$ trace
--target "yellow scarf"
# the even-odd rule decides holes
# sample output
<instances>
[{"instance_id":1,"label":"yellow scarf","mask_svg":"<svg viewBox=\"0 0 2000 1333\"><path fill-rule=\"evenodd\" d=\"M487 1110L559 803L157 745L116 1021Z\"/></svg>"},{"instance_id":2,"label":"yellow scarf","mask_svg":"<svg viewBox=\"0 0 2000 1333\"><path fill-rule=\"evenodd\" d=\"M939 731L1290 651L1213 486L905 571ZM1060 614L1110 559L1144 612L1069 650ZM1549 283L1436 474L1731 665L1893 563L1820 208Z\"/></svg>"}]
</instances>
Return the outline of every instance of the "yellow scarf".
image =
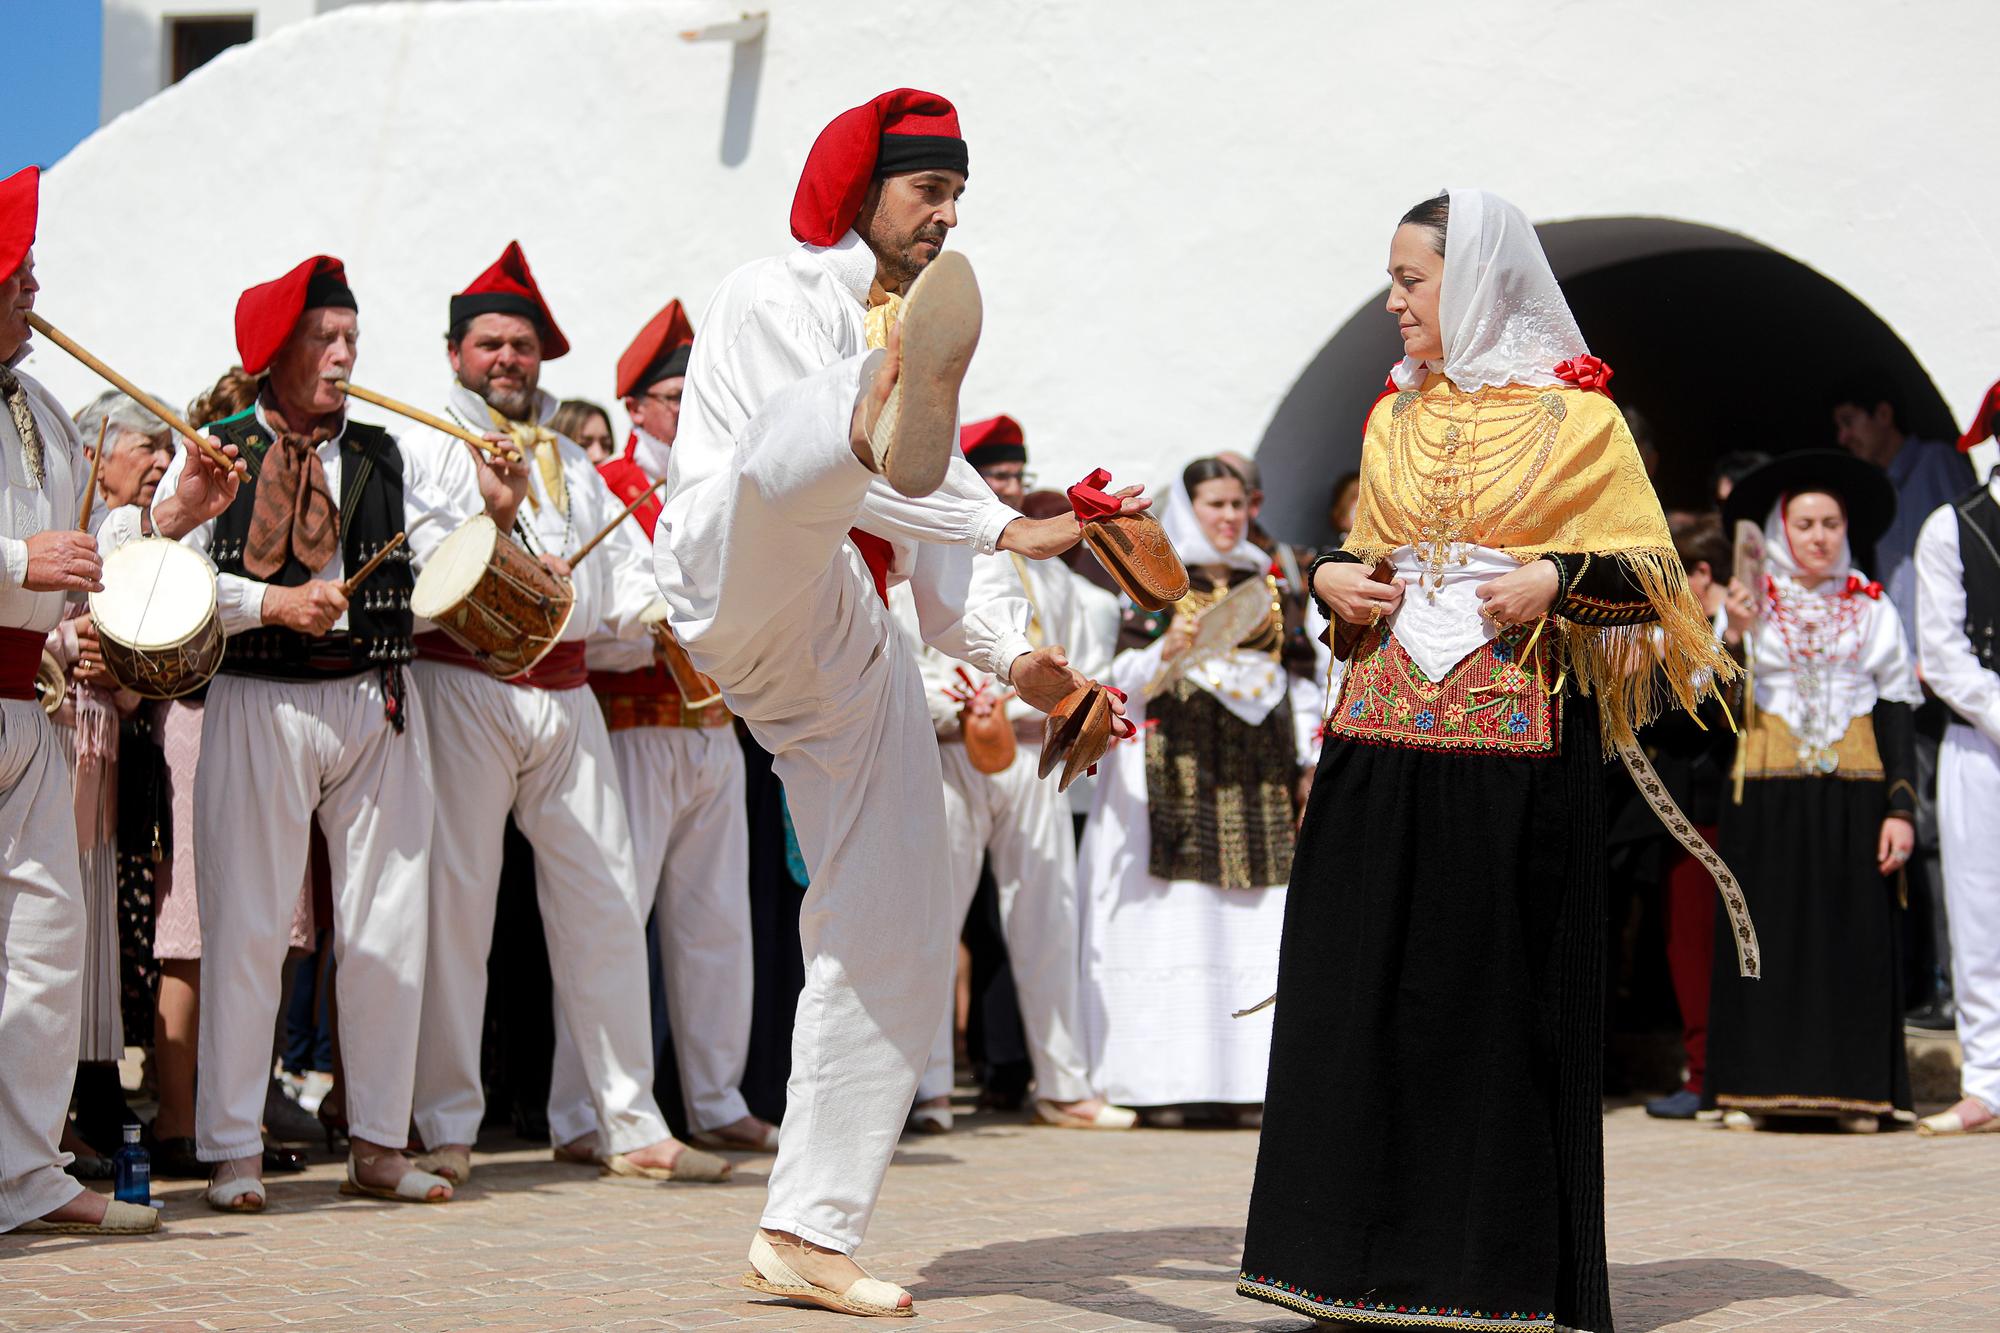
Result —
<instances>
[{"instance_id":1,"label":"yellow scarf","mask_svg":"<svg viewBox=\"0 0 2000 1333\"><path fill-rule=\"evenodd\" d=\"M872 350L886 348L890 329L900 321L904 303L904 296L884 290L878 282L872 285L868 299L868 307L864 319L867 346Z\"/></svg>"},{"instance_id":2,"label":"yellow scarf","mask_svg":"<svg viewBox=\"0 0 2000 1333\"><path fill-rule=\"evenodd\" d=\"M1621 412L1600 392L1510 385L1466 394L1435 373L1422 388L1385 395L1370 415L1365 436L1355 522L1344 548L1370 565L1409 545L1442 565L1444 543L1459 542L1500 550L1526 563L1545 553L1575 553L1616 560L1658 615L1657 642L1652 625L1593 627L1555 620L1562 665L1599 704L1607 753L1672 703L1689 710L1737 673L1690 590L1660 506Z\"/></svg>"},{"instance_id":3,"label":"yellow scarf","mask_svg":"<svg viewBox=\"0 0 2000 1333\"><path fill-rule=\"evenodd\" d=\"M559 513L566 518L569 513L569 504L559 448L559 436L538 423L513 421L488 404L488 412L497 430L507 435L525 457L533 457L544 487ZM539 501L531 487L527 497L532 506L539 510Z\"/></svg>"}]
</instances>

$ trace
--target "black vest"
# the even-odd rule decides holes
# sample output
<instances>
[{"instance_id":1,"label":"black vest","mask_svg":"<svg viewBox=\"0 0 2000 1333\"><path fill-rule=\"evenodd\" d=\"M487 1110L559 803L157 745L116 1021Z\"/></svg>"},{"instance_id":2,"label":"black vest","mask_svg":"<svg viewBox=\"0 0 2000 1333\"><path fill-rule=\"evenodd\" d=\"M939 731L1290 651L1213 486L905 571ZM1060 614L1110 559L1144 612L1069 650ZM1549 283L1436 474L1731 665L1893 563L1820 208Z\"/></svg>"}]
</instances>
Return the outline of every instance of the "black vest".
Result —
<instances>
[{"instance_id":1,"label":"black vest","mask_svg":"<svg viewBox=\"0 0 2000 1333\"><path fill-rule=\"evenodd\" d=\"M276 679L305 680L341 677L401 664L413 658L410 595L415 583L407 544L397 548L353 594L347 611L348 631L316 639L284 627L265 626L229 637L221 671ZM340 533L344 568L350 576L405 527L402 456L393 438L380 427L349 421L341 441ZM242 560L255 502L256 480L243 481L233 504L217 519L209 552L220 572L249 577ZM252 408L207 427L208 432L237 447L255 472L274 440ZM290 588L308 583L315 573L292 557L265 582Z\"/></svg>"},{"instance_id":2,"label":"black vest","mask_svg":"<svg viewBox=\"0 0 2000 1333\"><path fill-rule=\"evenodd\" d=\"M2000 673L2000 647L1996 647L1996 633L2000 633L2000 508L1989 488L1984 486L1954 503L1966 605L1965 629L1973 652L1986 671Z\"/></svg>"}]
</instances>

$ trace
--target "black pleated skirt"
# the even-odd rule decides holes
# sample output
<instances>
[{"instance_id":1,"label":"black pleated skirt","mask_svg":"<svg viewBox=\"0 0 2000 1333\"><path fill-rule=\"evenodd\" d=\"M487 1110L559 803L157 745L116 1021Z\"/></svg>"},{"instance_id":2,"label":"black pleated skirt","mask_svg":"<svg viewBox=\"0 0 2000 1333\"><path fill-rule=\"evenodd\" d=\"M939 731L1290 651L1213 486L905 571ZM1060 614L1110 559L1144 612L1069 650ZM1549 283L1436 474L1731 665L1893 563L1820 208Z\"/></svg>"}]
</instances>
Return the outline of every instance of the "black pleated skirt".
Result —
<instances>
[{"instance_id":1,"label":"black pleated skirt","mask_svg":"<svg viewBox=\"0 0 2000 1333\"><path fill-rule=\"evenodd\" d=\"M1290 878L1265 1116L1239 1292L1309 1315L1365 1327L1488 1329L1555 1327L1611 1333L1603 1222L1602 1110L1604 786L1594 701L1567 697L1559 753L1546 756L1449 753L1327 739Z\"/></svg>"},{"instance_id":2,"label":"black pleated skirt","mask_svg":"<svg viewBox=\"0 0 2000 1333\"><path fill-rule=\"evenodd\" d=\"M1773 1115L1907 1114L1912 1104L1902 1025L1902 982L1896 885L1876 872L1876 850L1886 803L1881 780L1802 776L1749 779L1741 806L1724 802L1719 849L1742 884L1764 954L1761 979L1739 978L1725 918L1719 916L1711 995L1705 1101L1709 1106Z\"/></svg>"}]
</instances>

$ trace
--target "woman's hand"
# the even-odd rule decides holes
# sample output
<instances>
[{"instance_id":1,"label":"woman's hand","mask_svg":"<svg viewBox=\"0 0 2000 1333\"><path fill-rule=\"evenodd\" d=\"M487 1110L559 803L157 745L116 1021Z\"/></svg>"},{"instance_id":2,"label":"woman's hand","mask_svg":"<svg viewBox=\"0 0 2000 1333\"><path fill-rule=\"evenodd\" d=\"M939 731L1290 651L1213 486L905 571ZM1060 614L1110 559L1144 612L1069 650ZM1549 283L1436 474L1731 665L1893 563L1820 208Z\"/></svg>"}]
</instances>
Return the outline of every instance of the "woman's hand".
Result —
<instances>
[{"instance_id":1,"label":"woman's hand","mask_svg":"<svg viewBox=\"0 0 2000 1333\"><path fill-rule=\"evenodd\" d=\"M1732 647L1740 645L1756 620L1756 605L1750 590L1737 579L1732 578L1728 585L1724 605L1726 615L1725 642Z\"/></svg>"},{"instance_id":2,"label":"woman's hand","mask_svg":"<svg viewBox=\"0 0 2000 1333\"><path fill-rule=\"evenodd\" d=\"M1186 653L1194 644L1194 630L1192 621L1181 617L1176 617L1162 638L1162 664L1170 664Z\"/></svg>"},{"instance_id":3,"label":"woman's hand","mask_svg":"<svg viewBox=\"0 0 2000 1333\"><path fill-rule=\"evenodd\" d=\"M1482 604L1480 612L1500 628L1533 622L1548 614L1561 590L1561 574L1553 562L1538 559L1527 563L1508 573L1480 584L1476 592Z\"/></svg>"},{"instance_id":4,"label":"woman's hand","mask_svg":"<svg viewBox=\"0 0 2000 1333\"><path fill-rule=\"evenodd\" d=\"M1368 625L1385 616L1393 615L1400 605L1405 587L1400 581L1378 582L1373 578L1369 567L1356 562L1332 561L1320 564L1312 578L1313 591L1341 620L1354 625Z\"/></svg>"},{"instance_id":5,"label":"woman's hand","mask_svg":"<svg viewBox=\"0 0 2000 1333\"><path fill-rule=\"evenodd\" d=\"M1883 818L1878 838L1878 867L1881 874L1887 876L1904 867L1914 850L1914 826L1910 819L1897 815Z\"/></svg>"}]
</instances>

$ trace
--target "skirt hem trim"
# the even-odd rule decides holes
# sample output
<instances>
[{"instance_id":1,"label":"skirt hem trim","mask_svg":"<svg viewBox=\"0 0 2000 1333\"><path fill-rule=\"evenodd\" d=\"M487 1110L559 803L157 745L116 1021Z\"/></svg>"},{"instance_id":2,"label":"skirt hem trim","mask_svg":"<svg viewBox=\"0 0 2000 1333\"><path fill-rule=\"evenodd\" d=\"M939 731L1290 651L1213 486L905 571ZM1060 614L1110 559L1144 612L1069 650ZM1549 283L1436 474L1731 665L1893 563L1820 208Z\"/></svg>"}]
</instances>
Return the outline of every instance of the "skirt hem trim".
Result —
<instances>
[{"instance_id":1,"label":"skirt hem trim","mask_svg":"<svg viewBox=\"0 0 2000 1333\"><path fill-rule=\"evenodd\" d=\"M1504 1329L1545 1329L1555 1333L1582 1333L1556 1323L1552 1313L1488 1313L1451 1306L1413 1306L1376 1302L1327 1300L1267 1278L1253 1278L1246 1274L1240 1277L1235 1288L1240 1295L1278 1305L1309 1316L1376 1326L1477 1331Z\"/></svg>"}]
</instances>

